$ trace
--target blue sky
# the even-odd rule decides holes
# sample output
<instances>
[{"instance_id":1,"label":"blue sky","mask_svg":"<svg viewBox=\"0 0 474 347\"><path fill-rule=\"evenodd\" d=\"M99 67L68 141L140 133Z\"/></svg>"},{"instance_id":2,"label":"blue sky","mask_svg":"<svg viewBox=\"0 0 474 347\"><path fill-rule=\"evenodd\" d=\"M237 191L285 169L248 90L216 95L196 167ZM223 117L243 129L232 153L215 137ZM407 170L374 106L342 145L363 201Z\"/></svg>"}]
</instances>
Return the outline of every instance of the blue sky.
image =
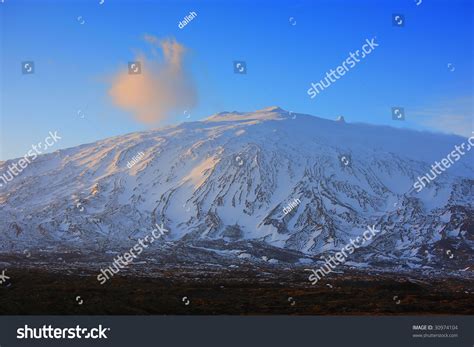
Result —
<instances>
[{"instance_id":1,"label":"blue sky","mask_svg":"<svg viewBox=\"0 0 474 347\"><path fill-rule=\"evenodd\" d=\"M140 51L148 52L151 47L142 39L145 33L162 39L174 38L187 49L186 64L195 83L199 99L188 120L198 120L221 111L251 111L275 105L290 111L311 114L330 119L342 115L349 121L467 134L472 131L474 83L473 1L423 1L418 7L415 1L316 1L131 1L105 0L101 6L99 0L77 1L5 0L0 6L1 40L0 161L22 156L36 143L43 140L50 131L57 131L63 138L51 150L64 148L134 131L149 129L150 125L138 123L129 113L114 106L108 95L111 77ZM336 82L312 100L307 93L310 84L324 78L326 72L335 68L367 40L374 37L379 45L373 52ZM404 106L407 120L403 122L392 121L391 110L393 106ZM177 110L164 122L153 127L185 121L184 110ZM235 74L232 65L235 60L247 61L247 75ZM21 66L22 61L35 61L35 74L22 75ZM392 27L392 16L395 12L405 15L405 27ZM177 24L192 10L198 16L181 30ZM289 17L294 17L297 25L290 25Z\"/></svg>"}]
</instances>

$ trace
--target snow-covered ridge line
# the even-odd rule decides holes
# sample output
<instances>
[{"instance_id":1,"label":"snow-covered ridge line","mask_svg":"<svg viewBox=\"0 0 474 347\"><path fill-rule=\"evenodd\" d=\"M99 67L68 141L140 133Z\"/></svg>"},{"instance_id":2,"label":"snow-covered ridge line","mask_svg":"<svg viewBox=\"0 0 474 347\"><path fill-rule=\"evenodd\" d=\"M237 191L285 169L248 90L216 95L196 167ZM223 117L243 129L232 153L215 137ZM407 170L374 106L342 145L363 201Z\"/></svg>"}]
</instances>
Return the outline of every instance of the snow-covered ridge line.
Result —
<instances>
[{"instance_id":1,"label":"snow-covered ridge line","mask_svg":"<svg viewBox=\"0 0 474 347\"><path fill-rule=\"evenodd\" d=\"M311 256L334 250L370 225L376 224L388 232L366 247L359 261L440 266L453 260L445 256L448 249L456 256L455 261L466 262L472 258L474 175L473 156L470 152L418 194L410 190L417 177L427 171L431 163L438 160L463 139L459 137L322 119L273 107L251 113L221 113L199 122L186 123L161 129L124 135L40 156L6 188L0 188L0 249L6 251L60 244L84 248L109 250L145 233L157 221L163 221L169 230L169 242L189 242L193 240L233 242L252 240L287 250L299 251ZM283 208L296 199L301 201L286 214ZM144 154L132 165L127 165L138 152ZM8 161L0 164L1 173ZM341 156L351 159L341 163Z\"/></svg>"}]
</instances>

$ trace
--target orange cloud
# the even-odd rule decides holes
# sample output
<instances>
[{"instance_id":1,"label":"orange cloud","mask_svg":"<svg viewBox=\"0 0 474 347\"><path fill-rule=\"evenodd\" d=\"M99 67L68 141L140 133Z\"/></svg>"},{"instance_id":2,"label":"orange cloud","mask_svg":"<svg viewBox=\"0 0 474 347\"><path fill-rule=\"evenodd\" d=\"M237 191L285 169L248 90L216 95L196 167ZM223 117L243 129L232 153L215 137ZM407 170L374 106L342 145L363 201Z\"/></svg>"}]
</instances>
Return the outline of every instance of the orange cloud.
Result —
<instances>
[{"instance_id":1,"label":"orange cloud","mask_svg":"<svg viewBox=\"0 0 474 347\"><path fill-rule=\"evenodd\" d=\"M193 107L197 101L196 91L190 75L186 72L183 63L186 50L184 46L172 39L162 40L150 35L145 35L144 40L155 48L159 48L163 53L163 60L159 62L157 52L153 49L153 56L150 60L143 54L136 56L135 61L141 62L141 74L129 74L128 69L120 71L113 78L109 93L115 105L132 113L137 120L144 123L156 123L166 118L174 111L182 111Z\"/></svg>"}]
</instances>

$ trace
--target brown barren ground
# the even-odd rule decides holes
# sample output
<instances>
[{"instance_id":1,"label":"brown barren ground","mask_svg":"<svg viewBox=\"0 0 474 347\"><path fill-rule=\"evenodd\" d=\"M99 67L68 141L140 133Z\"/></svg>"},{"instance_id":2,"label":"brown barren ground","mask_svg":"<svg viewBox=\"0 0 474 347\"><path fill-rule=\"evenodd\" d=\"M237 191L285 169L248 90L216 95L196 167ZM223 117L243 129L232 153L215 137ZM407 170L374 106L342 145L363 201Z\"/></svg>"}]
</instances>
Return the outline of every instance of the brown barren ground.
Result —
<instances>
[{"instance_id":1,"label":"brown barren ground","mask_svg":"<svg viewBox=\"0 0 474 347\"><path fill-rule=\"evenodd\" d=\"M10 268L7 273L11 278L10 282L0 285L0 315L149 315L372 315L474 315L473 298L473 281L459 278L432 278L401 275L354 272L330 275L313 286L307 279L309 273L300 268L289 269L242 267L235 269L210 269L189 267L159 269L148 272L146 277L131 273L120 273L101 286L96 278L98 273L90 270L54 272L46 270ZM189 304L185 305L187 297Z\"/></svg>"}]
</instances>

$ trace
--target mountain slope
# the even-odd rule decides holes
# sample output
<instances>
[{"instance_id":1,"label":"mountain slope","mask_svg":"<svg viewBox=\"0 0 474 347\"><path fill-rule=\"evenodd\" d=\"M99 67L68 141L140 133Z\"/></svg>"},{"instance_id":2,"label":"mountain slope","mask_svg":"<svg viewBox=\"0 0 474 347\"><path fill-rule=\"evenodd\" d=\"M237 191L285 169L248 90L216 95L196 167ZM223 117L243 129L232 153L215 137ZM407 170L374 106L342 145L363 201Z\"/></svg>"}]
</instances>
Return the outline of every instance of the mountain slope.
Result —
<instances>
[{"instance_id":1,"label":"mountain slope","mask_svg":"<svg viewBox=\"0 0 474 347\"><path fill-rule=\"evenodd\" d=\"M340 249L373 224L384 232L356 253L357 264L403 264L416 267L424 264L442 268L449 260L446 251L451 250L456 256L457 266L472 263L474 228L474 169L472 151L468 153L418 194L411 188L417 177L429 172L431 163L439 161L466 139L460 137L418 132L387 127L331 121L272 107L252 113L221 113L199 122L191 122L156 130L120 136L40 156L19 176L0 189L0 249L7 252L29 248L53 248L62 245L94 250L110 250L148 234L155 224L164 224L169 230L165 241L176 244L223 240L227 243L253 241L313 256ZM0 172L4 172L13 160L0 163ZM284 208L296 200L297 204L286 215ZM139 158L131 167L130 161L140 153Z\"/></svg>"}]
</instances>

